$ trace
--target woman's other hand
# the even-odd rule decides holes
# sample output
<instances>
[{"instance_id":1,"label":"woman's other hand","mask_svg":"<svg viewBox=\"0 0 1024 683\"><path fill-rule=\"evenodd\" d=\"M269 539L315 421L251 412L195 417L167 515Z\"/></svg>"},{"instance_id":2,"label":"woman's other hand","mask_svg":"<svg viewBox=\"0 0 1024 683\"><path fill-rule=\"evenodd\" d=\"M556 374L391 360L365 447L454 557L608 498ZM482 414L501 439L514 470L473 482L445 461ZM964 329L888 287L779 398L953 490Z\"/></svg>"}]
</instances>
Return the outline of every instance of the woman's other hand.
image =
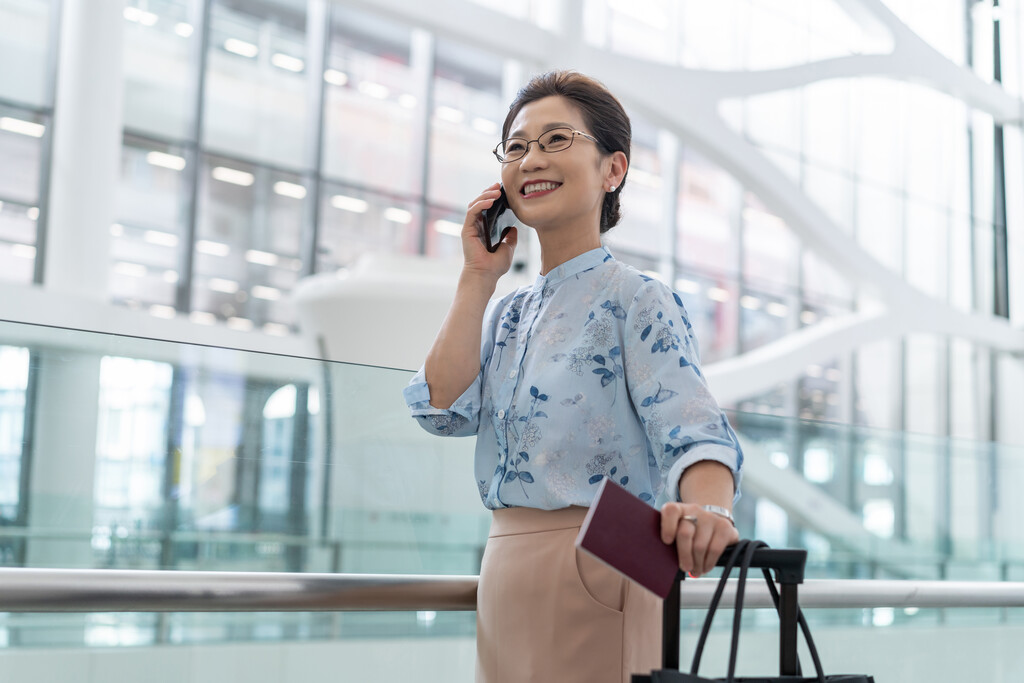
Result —
<instances>
[{"instance_id":1,"label":"woman's other hand","mask_svg":"<svg viewBox=\"0 0 1024 683\"><path fill-rule=\"evenodd\" d=\"M667 503L662 507L661 526L662 541L667 544L676 543L679 565L681 569L696 578L708 573L714 567L725 548L739 541L739 533L730 520L723 516L706 510L700 504L674 503Z\"/></svg>"},{"instance_id":2,"label":"woman's other hand","mask_svg":"<svg viewBox=\"0 0 1024 683\"><path fill-rule=\"evenodd\" d=\"M481 238L484 211L492 206L500 195L500 183L494 183L472 201L469 204L461 235L464 253L465 269L490 276L496 280L506 273L511 267L514 252L517 242L517 229L513 226L494 253L488 252Z\"/></svg>"}]
</instances>

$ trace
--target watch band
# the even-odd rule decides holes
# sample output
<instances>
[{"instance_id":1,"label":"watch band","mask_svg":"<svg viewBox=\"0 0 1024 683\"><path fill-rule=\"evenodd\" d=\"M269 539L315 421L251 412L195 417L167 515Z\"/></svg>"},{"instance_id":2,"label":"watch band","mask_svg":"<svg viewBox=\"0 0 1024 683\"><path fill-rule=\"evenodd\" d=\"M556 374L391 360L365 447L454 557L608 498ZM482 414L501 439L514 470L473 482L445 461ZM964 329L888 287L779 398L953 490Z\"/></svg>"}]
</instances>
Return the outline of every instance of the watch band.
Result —
<instances>
[{"instance_id":1,"label":"watch band","mask_svg":"<svg viewBox=\"0 0 1024 683\"><path fill-rule=\"evenodd\" d=\"M735 526L735 522L730 510L724 507L715 505L701 505L702 509L726 518Z\"/></svg>"}]
</instances>

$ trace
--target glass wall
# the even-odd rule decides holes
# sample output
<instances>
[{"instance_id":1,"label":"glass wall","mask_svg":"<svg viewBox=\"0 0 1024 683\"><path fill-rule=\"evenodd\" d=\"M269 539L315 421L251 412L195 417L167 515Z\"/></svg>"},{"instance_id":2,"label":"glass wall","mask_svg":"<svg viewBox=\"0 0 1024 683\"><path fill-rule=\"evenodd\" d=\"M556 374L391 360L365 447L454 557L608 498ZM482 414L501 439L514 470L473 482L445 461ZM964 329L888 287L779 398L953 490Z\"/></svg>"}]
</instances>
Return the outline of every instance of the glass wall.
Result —
<instances>
[{"instance_id":1,"label":"glass wall","mask_svg":"<svg viewBox=\"0 0 1024 683\"><path fill-rule=\"evenodd\" d=\"M536 66L482 45L458 27L434 32L367 6L294 0L125 0L123 15L124 131L108 290L113 301L161 316L274 334L294 332L295 319L286 301L297 281L308 274L352 268L365 255L394 253L456 258L465 203L499 172L489 151L496 141L509 95ZM990 313L997 300L994 253L1007 250L1010 291L1014 293L1024 257L1019 193L1006 193L1010 226L1004 247L994 202L1001 183L1011 188L1024 174L1019 130L1006 127L1005 180L994 174L996 126L992 117L925 86L875 76L839 78L723 103L724 120L867 252L923 292L962 309ZM799 237L762 198L628 101L634 127L632 166L623 197L624 221L606 240L619 258L673 284L682 295L699 334L705 363L762 347L801 329L860 310L863 294ZM726 3L585 0L581 28L585 43L613 53L696 69L758 70L799 65L832 57L886 52L890 42L862 29L837 3L730 0ZM988 353L968 343L939 339L886 339L807 369L802 376L742 403L743 408L981 438L991 431L990 406L962 409L987 400ZM37 275L37 220L46 213L47 140L57 47L52 4L41 0L0 1L0 59L30 66L0 75L0 158L14 162L0 164L0 278L29 284ZM995 79L994 30L1002 30L1000 76L1007 92L1020 92L1020 10L960 0L941 7L910 0L893 0L886 5L941 54L990 81ZM563 3L476 1L474 11L494 13L494 22L526 20L542 31L562 31ZM1010 316L1022 318L1020 297L1010 296Z\"/></svg>"},{"instance_id":2,"label":"glass wall","mask_svg":"<svg viewBox=\"0 0 1024 683\"><path fill-rule=\"evenodd\" d=\"M33 283L37 248L37 222L40 215L40 179L44 161L42 139L47 133L50 117L40 111L4 105L0 99L0 159L5 160L0 165L0 279L23 283Z\"/></svg>"}]
</instances>

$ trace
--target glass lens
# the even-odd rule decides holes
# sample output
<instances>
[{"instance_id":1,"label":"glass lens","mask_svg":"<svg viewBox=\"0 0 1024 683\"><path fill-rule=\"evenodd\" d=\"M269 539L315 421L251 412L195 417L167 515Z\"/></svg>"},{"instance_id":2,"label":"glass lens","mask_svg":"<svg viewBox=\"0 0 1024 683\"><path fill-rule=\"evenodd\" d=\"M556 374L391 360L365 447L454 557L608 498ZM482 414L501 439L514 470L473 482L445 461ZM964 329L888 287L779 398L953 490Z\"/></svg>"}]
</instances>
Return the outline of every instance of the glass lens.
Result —
<instances>
[{"instance_id":1,"label":"glass lens","mask_svg":"<svg viewBox=\"0 0 1024 683\"><path fill-rule=\"evenodd\" d=\"M520 138L509 138L500 144L499 151L503 160L510 160L518 158L525 154L527 147L527 140Z\"/></svg>"},{"instance_id":2,"label":"glass lens","mask_svg":"<svg viewBox=\"0 0 1024 683\"><path fill-rule=\"evenodd\" d=\"M544 151L551 152L559 151L567 148L572 144L573 138L573 131L568 128L556 128L545 133L541 136L539 141Z\"/></svg>"}]
</instances>

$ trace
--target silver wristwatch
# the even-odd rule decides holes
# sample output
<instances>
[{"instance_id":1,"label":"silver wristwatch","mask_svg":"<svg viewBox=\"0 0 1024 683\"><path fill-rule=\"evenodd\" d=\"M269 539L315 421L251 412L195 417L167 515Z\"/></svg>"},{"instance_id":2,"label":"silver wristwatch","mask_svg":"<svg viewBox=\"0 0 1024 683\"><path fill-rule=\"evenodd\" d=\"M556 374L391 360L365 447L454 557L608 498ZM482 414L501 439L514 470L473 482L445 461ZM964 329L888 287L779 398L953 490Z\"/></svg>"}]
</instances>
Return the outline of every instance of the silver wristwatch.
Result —
<instances>
[{"instance_id":1,"label":"silver wristwatch","mask_svg":"<svg viewBox=\"0 0 1024 683\"><path fill-rule=\"evenodd\" d=\"M732 515L731 511L724 507L710 504L701 506L702 509L726 518L735 526L735 522Z\"/></svg>"}]
</instances>

